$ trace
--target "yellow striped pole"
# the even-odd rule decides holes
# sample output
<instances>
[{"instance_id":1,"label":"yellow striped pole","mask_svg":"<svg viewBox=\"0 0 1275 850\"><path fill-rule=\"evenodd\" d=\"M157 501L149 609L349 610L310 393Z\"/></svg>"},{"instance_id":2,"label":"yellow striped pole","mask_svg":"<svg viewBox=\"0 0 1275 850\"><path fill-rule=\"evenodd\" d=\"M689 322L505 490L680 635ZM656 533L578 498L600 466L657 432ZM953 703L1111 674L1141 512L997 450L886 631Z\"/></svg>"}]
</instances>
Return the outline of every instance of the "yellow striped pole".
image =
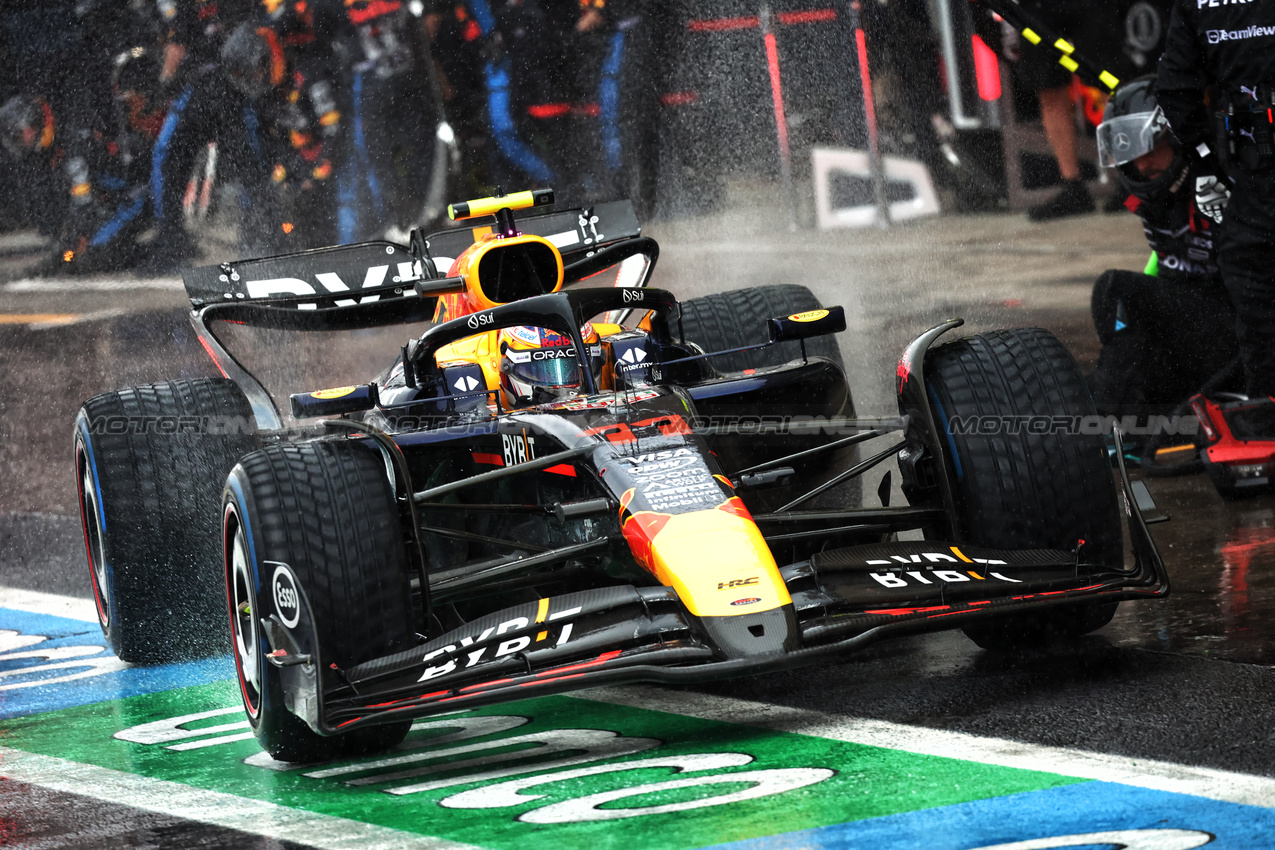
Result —
<instances>
[{"instance_id":1,"label":"yellow striped pole","mask_svg":"<svg viewBox=\"0 0 1275 850\"><path fill-rule=\"evenodd\" d=\"M1076 52L1076 47L1046 24L1024 9L1014 0L973 0L1001 17L1014 27L1030 45L1055 52L1059 64L1072 73L1078 74L1088 82L1102 85L1110 92L1114 92L1120 81L1115 75L1093 63L1088 57Z\"/></svg>"}]
</instances>

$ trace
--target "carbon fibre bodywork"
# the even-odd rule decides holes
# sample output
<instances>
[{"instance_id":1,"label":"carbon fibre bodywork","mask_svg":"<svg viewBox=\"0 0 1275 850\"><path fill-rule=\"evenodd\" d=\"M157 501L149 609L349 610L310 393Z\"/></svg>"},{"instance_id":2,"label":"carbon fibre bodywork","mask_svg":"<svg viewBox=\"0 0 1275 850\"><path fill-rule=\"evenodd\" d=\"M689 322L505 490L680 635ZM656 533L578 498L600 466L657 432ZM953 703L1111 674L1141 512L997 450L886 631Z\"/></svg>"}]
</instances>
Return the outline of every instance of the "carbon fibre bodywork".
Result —
<instances>
[{"instance_id":1,"label":"carbon fibre bodywork","mask_svg":"<svg viewBox=\"0 0 1275 850\"><path fill-rule=\"evenodd\" d=\"M1081 548L1000 550L974 546L961 537L949 452L926 392L924 366L930 344L960 320L936 326L909 346L898 366L900 417L858 420L842 368L825 358L803 356L781 365L720 374L681 332L675 296L643 286L657 249L637 231L587 210L526 219L537 234L578 223L578 247L561 249L569 284L634 255L651 258L637 286L576 288L529 297L433 323L377 380L335 392L294 395L293 416L341 415L317 424L287 428L267 393L207 329L214 317L291 328L360 328L435 316L432 292L444 291L428 248L377 243L199 270L188 277L195 327L222 372L243 386L260 424L277 440L360 440L383 454L411 564L414 646L342 668L318 641L311 588L300 582L286 612L266 593L257 616L269 661L283 682L287 708L320 735L511 699L621 682L695 682L804 665L891 634L950 628L978 619L1069 604L1155 597L1168 592L1168 580L1122 462L1119 469L1132 563L1086 563ZM569 399L507 410L477 364L444 360L438 353L473 335L532 324L568 337L582 370L580 392ZM878 506L812 505L820 495L897 456L915 497L911 506L889 506L887 480ZM605 381L588 368L583 327L597 316L641 316L599 343L610 370ZM835 321L841 314L834 308L772 327L772 338L800 339L802 322ZM875 438L889 442L863 458L860 446ZM925 539L899 541L897 533L920 531ZM366 285L355 293L344 284L361 276Z\"/></svg>"}]
</instances>

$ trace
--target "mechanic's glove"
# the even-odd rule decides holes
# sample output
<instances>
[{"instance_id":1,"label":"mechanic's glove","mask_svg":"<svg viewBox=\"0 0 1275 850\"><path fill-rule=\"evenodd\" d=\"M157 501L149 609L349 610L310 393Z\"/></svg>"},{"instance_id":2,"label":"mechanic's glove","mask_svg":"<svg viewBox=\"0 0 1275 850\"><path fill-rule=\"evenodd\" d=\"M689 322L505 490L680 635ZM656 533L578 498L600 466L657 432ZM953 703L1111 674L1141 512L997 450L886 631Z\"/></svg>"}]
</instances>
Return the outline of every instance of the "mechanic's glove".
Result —
<instances>
[{"instance_id":1,"label":"mechanic's glove","mask_svg":"<svg viewBox=\"0 0 1275 850\"><path fill-rule=\"evenodd\" d=\"M1223 213L1230 196L1230 192L1224 181L1213 175L1200 175L1195 178L1195 204L1200 213L1217 223L1222 223Z\"/></svg>"}]
</instances>

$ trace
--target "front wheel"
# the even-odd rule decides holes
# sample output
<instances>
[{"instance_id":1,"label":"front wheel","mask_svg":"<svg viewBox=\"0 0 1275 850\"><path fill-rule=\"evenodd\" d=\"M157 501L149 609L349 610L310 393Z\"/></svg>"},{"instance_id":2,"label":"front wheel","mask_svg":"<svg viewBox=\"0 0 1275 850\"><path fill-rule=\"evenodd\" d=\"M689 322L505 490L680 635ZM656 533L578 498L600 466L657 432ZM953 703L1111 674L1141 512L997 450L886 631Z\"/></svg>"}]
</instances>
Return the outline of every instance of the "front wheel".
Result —
<instances>
[{"instance_id":1,"label":"front wheel","mask_svg":"<svg viewBox=\"0 0 1275 850\"><path fill-rule=\"evenodd\" d=\"M1120 568L1124 559L1116 490L1102 435L1084 432L1083 421L1096 421L1096 411L1081 373L1067 349L1045 329L994 330L936 347L928 355L925 374L935 420L949 451L964 538L974 544L1003 549L1040 548L1074 550L1083 539L1082 560ZM1110 622L1117 603L1079 603L1048 610L989 619L964 626L964 633L984 649L1007 649L1078 637Z\"/></svg>"},{"instance_id":2,"label":"front wheel","mask_svg":"<svg viewBox=\"0 0 1275 850\"><path fill-rule=\"evenodd\" d=\"M286 629L298 628L301 589L309 602L323 668L319 672L319 686L327 690L340 685L339 670L410 647L413 636L407 557L397 507L381 453L357 442L340 440L271 447L247 456L231 471L224 495L225 578L234 658L243 701L250 725L263 748L280 761L307 762L386 749L402 740L411 724L406 721L361 729L328 738L317 733L291 710L279 671L265 657L271 650L262 623L267 618Z\"/></svg>"}]
</instances>

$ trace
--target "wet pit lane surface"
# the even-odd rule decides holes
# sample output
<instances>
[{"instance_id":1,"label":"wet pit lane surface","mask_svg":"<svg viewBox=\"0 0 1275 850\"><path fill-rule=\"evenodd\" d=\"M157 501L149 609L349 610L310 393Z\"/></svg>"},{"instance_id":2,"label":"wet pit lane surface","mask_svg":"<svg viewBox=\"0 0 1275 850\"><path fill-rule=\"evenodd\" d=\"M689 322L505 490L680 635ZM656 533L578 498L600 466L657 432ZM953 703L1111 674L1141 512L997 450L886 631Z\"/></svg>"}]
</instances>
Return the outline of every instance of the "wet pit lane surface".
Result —
<instances>
[{"instance_id":1,"label":"wet pit lane surface","mask_svg":"<svg viewBox=\"0 0 1275 850\"><path fill-rule=\"evenodd\" d=\"M31 850L98 850L105 847L158 848L188 848L192 850L214 850L218 848L241 848L245 850L304 850L304 845L233 830L217 829L207 824L130 807L112 805L88 796L55 792L35 785L0 778L0 805L4 812L0 825L0 846L22 847ZM68 818L68 811L74 811L74 821Z\"/></svg>"},{"instance_id":2,"label":"wet pit lane surface","mask_svg":"<svg viewBox=\"0 0 1275 850\"><path fill-rule=\"evenodd\" d=\"M1008 655L982 652L957 632L894 639L825 666L691 689L621 688L596 694L597 702L762 727L846 741L864 729L868 740L935 734L955 757L1007 766L1017 745L1028 767L1101 783L1107 775L1043 753L1033 768L1034 747L1098 754L1135 773L1143 763L1218 771L1217 786L1244 785L1234 774L1275 778L1275 672L1275 496L1223 503L1203 474L1148 482L1159 508L1173 519L1151 528L1174 582L1172 595L1164 601L1123 604L1112 624L1072 646ZM1008 216L949 219L869 233L775 235L750 231L748 220L709 230L665 224L651 229L664 248L654 283L684 298L722 289L783 281L807 283L825 304L843 303L851 325L840 341L861 415L891 415L893 360L910 338L948 315L965 315L970 330L1039 324L1061 336L1085 368L1096 360L1097 344L1088 315L1088 288L1103 268L1139 268L1146 254L1133 218L1092 216L1042 228ZM20 258L9 257L0 293L0 585L85 599L90 596L70 462L70 425L82 399L132 383L214 373L186 324L184 298L175 280L61 279L51 283L24 279ZM409 846L402 824L386 814L373 834L329 832L313 823L277 829L236 829L228 800L213 805L220 814L152 805L143 797L75 789L48 779L49 764L14 762L13 751L1 752L0 846L67 848L107 846L202 847ZM789 831L792 841L755 846L847 846L852 836L870 846L975 848L997 844L975 829L947 844L922 838L923 832L807 833L805 821L777 821L772 828L687 827L685 841L627 838L640 816L599 832L483 832L502 816L497 809L486 821L423 830L452 842L490 846L590 843L641 846L698 846ZM0 744L49 759L92 760L44 741L39 711L0 723ZM1170 828L1217 836L1210 846L1263 847L1275 842L1259 817L1244 838L1203 826L1215 815L1200 812L1190 824L1147 818L1137 829ZM1083 792L1068 779L1038 783L979 775L990 796L1021 794L1006 811L1028 812L1031 794ZM713 739L708 727L669 731L633 719L596 721L660 736L670 746ZM234 693L174 678L191 707L228 712ZM226 775L225 793L265 800L255 778ZM63 706L57 722L91 729L102 712ZM1058 825L1049 835L1096 832L1134 822L1092 815L1093 829ZM1275 785L1257 784L1242 802L1275 807ZM155 782L200 783L190 775L138 769ZM98 771L149 763L136 749L116 764L103 756ZM535 724L562 710L563 703L521 709ZM938 812L973 803L939 795L921 804ZM67 630L65 641L101 639L92 623ZM0 689L0 717L13 717L18 691ZM1168 833L1147 847L1202 846ZM159 699L143 686L119 704ZM232 745L238 760L252 755L252 741ZM332 366L333 386L349 370L348 362ZM733 232L730 241L700 237L701 232ZM13 648L0 642L0 675ZM877 794L877 780L863 779L862 794ZM938 743L898 745L922 753ZM796 759L794 770L825 762ZM1089 805L1079 798L1053 807ZM1195 811L1179 800L1169 810ZM326 815L349 818L337 805ZM1008 831L1017 840L1037 833Z\"/></svg>"}]
</instances>

